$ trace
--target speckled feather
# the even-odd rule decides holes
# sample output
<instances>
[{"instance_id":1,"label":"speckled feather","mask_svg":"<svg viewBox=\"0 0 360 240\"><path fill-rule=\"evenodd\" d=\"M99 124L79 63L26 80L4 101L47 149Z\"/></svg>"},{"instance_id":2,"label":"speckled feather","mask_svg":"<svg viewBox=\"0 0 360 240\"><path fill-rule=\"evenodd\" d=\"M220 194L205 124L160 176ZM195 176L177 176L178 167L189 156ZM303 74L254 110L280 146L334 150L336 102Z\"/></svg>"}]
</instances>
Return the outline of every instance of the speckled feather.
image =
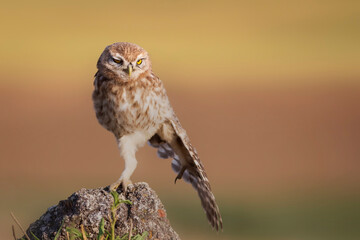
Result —
<instances>
[{"instance_id":1,"label":"speckled feather","mask_svg":"<svg viewBox=\"0 0 360 240\"><path fill-rule=\"evenodd\" d=\"M95 76L93 98L94 106L99 123L105 128L113 133L119 142L134 133L141 132L141 138L140 142L149 140L150 145L158 148L158 153L160 157L166 158L170 157L173 158L172 165L173 169L178 173L185 169L182 176L186 182L190 182L197 191L208 219L212 226L217 230L222 229L222 219L203 166L195 149L191 144L186 132L182 127L170 104L161 80L152 73L151 64L150 60L146 51L137 45L129 43L116 43L107 47L100 57L97 65L98 71ZM133 77L128 76L127 70L129 65L133 66L134 70ZM124 153L125 163L127 160L135 161L135 165L129 175L131 175L136 166L136 159L132 159ZM113 58L121 59L122 64L118 65L113 62ZM135 62L139 59L143 59L144 63L138 67Z\"/></svg>"}]
</instances>

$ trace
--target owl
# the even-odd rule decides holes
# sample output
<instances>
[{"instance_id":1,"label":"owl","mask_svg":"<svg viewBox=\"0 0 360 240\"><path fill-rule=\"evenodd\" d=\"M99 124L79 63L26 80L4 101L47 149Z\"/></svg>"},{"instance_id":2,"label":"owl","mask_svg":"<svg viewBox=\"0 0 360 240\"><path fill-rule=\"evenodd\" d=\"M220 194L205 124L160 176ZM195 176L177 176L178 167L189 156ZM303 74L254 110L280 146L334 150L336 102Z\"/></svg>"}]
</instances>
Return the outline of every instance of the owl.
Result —
<instances>
[{"instance_id":1,"label":"owl","mask_svg":"<svg viewBox=\"0 0 360 240\"><path fill-rule=\"evenodd\" d=\"M114 134L121 156L125 162L125 168L117 181L110 185L110 190L115 190L121 184L125 192L131 182L130 178L137 165L135 154L138 148L148 142L150 146L157 148L158 155L162 158L172 158L171 166L177 174L175 180L183 179L192 185L198 193L202 206L211 225L217 230L222 229L222 219L203 166L195 149L190 142L185 130L181 125L171 106L162 82L152 71L149 55L143 48L135 44L124 42L119 42L106 47L98 60L94 83L94 90L92 96L97 119L102 126Z\"/></svg>"}]
</instances>

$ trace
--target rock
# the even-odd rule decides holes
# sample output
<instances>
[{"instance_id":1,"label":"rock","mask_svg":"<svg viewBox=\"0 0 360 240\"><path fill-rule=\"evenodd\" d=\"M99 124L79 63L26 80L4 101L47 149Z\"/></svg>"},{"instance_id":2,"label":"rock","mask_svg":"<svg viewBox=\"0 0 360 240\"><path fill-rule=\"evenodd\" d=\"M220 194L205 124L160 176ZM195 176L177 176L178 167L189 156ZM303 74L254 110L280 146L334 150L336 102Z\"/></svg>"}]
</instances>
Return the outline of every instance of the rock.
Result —
<instances>
[{"instance_id":1,"label":"rock","mask_svg":"<svg viewBox=\"0 0 360 240\"><path fill-rule=\"evenodd\" d=\"M53 239L61 226L60 235L57 240L66 240L67 228L74 228L80 230L82 224L88 235L88 239L97 239L101 219L104 218L105 230L110 231L111 207L113 204L114 199L107 188L87 189L82 189L74 193L66 200L60 201L58 205L50 207L45 214L41 216L38 220L31 224L27 230L27 234L33 239L31 232L40 239L47 240ZM166 212L163 205L155 192L149 187L147 183L137 183L133 185L129 185L126 194L118 190L120 200L130 200L132 204L121 203L116 211L117 220L115 226L115 235L121 237L130 232L132 224L132 235L148 233L147 239L175 240L180 238L172 228L169 221L166 216Z\"/></svg>"}]
</instances>

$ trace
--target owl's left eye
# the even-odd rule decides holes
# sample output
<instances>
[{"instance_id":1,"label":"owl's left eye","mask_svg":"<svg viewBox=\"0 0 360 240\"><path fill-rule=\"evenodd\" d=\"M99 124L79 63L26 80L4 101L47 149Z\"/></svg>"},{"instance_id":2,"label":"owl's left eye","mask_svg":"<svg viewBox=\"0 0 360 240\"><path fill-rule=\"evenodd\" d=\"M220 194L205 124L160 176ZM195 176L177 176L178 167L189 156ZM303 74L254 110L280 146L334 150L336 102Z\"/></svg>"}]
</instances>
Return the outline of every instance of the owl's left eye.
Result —
<instances>
[{"instance_id":1,"label":"owl's left eye","mask_svg":"<svg viewBox=\"0 0 360 240\"><path fill-rule=\"evenodd\" d=\"M142 63L142 59L140 59L136 62L138 66L139 65Z\"/></svg>"},{"instance_id":2,"label":"owl's left eye","mask_svg":"<svg viewBox=\"0 0 360 240\"><path fill-rule=\"evenodd\" d=\"M112 60L116 63L121 65L123 62L123 60L121 59L112 58Z\"/></svg>"}]
</instances>

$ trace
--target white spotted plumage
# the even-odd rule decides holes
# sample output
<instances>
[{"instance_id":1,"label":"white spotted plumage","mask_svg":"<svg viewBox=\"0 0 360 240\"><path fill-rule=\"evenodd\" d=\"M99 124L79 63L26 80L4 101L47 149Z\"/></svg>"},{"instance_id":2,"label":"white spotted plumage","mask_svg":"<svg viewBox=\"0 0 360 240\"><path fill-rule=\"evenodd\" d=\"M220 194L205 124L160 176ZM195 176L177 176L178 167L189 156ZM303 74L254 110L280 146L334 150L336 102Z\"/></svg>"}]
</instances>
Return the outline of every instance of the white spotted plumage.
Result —
<instances>
[{"instance_id":1,"label":"white spotted plumage","mask_svg":"<svg viewBox=\"0 0 360 240\"><path fill-rule=\"evenodd\" d=\"M152 72L150 59L147 52L137 45L129 43L115 43L105 48L98 61L98 71L95 76L93 98L97 119L102 126L113 133L117 140L120 153L125 162L125 168L118 180L109 187L115 190L121 183L126 190L127 185L131 183L130 178L137 165L135 154L138 148L148 141L151 146L158 148L158 156L164 158L173 158L171 165L174 171L178 173L175 181L182 178L196 189L208 219L212 226L217 230L222 229L222 219L203 166L185 131L182 127L171 106L162 83Z\"/></svg>"}]
</instances>

